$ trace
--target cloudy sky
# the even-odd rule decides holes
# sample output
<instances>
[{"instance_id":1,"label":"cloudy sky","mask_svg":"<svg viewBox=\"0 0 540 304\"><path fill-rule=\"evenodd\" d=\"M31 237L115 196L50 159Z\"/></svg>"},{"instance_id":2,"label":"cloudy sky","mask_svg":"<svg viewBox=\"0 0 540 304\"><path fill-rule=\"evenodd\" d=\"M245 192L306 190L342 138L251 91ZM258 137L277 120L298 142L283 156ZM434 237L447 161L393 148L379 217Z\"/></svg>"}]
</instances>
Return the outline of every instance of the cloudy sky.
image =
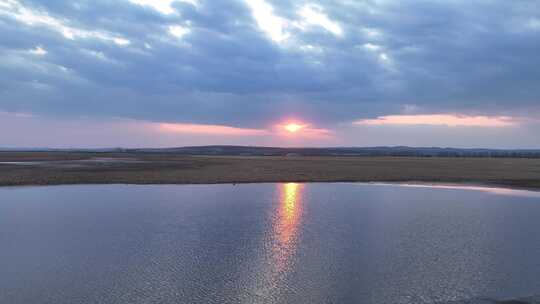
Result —
<instances>
[{"instance_id":1,"label":"cloudy sky","mask_svg":"<svg viewBox=\"0 0 540 304\"><path fill-rule=\"evenodd\" d=\"M409 0L322 0L316 1L252 0L0 0L0 147L152 147L219 144L290 146L358 146L393 145L513 148L540 148L540 6L536 0L495 1L481 0Z\"/></svg>"}]
</instances>

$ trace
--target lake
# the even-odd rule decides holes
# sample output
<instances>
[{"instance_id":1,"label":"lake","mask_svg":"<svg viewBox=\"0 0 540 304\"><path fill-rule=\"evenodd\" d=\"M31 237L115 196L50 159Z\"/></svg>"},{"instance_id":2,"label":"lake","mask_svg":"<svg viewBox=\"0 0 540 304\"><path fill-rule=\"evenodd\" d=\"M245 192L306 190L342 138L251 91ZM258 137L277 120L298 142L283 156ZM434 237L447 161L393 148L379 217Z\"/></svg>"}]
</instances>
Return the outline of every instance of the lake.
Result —
<instances>
[{"instance_id":1,"label":"lake","mask_svg":"<svg viewBox=\"0 0 540 304\"><path fill-rule=\"evenodd\" d=\"M394 185L345 183L305 184L278 184L206 185L97 185L0 188L0 303L341 303L442 303L478 298L505 299L540 294L540 194L535 192L477 187Z\"/></svg>"}]
</instances>

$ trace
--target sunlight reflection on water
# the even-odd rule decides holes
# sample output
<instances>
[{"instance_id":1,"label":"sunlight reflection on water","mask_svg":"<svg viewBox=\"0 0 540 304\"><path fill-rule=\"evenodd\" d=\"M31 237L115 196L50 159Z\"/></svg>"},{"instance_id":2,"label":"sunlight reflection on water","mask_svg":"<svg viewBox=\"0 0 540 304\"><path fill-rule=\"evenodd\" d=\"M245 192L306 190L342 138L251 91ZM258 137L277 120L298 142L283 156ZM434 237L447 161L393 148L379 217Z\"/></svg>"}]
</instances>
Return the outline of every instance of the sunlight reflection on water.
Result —
<instances>
[{"instance_id":1,"label":"sunlight reflection on water","mask_svg":"<svg viewBox=\"0 0 540 304\"><path fill-rule=\"evenodd\" d=\"M294 256L298 248L300 227L303 214L303 193L305 185L296 183L283 183L281 184L276 184L275 208L272 208L269 215L271 220L268 232L262 246L264 249L260 258L250 269L261 269L259 279L250 280L252 285L248 288L248 294L255 295L263 304L263 299L273 299L269 302L278 303L283 301L284 286L290 286L286 282L291 273L294 269L295 260ZM248 298L244 303L259 303L252 298Z\"/></svg>"},{"instance_id":2,"label":"sunlight reflection on water","mask_svg":"<svg viewBox=\"0 0 540 304\"><path fill-rule=\"evenodd\" d=\"M287 183L285 184L279 184L278 187L280 194L280 206L278 212L273 228L274 241L272 250L277 272L280 273L286 270L290 261L290 257L294 253L297 246L298 229L302 214L302 192L304 185L293 183Z\"/></svg>"}]
</instances>

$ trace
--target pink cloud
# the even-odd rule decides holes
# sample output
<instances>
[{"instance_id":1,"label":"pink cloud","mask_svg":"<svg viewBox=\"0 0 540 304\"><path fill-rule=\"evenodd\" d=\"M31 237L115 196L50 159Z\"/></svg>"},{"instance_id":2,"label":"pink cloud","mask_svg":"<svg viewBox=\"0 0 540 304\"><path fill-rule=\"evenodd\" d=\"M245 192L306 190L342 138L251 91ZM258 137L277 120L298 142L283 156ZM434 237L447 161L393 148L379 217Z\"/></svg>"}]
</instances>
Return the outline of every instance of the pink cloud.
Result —
<instances>
[{"instance_id":1,"label":"pink cloud","mask_svg":"<svg viewBox=\"0 0 540 304\"><path fill-rule=\"evenodd\" d=\"M322 128L316 128L308 127L302 130L307 138L328 138L333 137L333 132L330 130Z\"/></svg>"},{"instance_id":2,"label":"pink cloud","mask_svg":"<svg viewBox=\"0 0 540 304\"><path fill-rule=\"evenodd\" d=\"M453 127L508 127L518 125L519 120L513 117L503 116L475 116L451 114L425 114L423 115L397 115L381 116L375 119L365 119L354 122L354 124L361 125L437 125Z\"/></svg>"},{"instance_id":3,"label":"pink cloud","mask_svg":"<svg viewBox=\"0 0 540 304\"><path fill-rule=\"evenodd\" d=\"M253 136L268 135L269 133L267 130L259 129L239 128L227 126L220 125L198 124L170 123L158 123L157 126L159 131L163 132L178 133L194 134L217 135L240 136Z\"/></svg>"}]
</instances>

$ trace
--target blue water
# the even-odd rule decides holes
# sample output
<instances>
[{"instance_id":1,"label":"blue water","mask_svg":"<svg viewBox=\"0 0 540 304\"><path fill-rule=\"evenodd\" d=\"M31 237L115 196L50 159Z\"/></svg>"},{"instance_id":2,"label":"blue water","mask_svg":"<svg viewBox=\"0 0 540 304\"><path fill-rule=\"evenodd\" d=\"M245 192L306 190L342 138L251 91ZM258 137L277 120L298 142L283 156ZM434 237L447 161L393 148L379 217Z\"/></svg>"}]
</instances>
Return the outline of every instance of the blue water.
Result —
<instances>
[{"instance_id":1,"label":"blue water","mask_svg":"<svg viewBox=\"0 0 540 304\"><path fill-rule=\"evenodd\" d=\"M329 303L440 303L478 298L504 299L540 294L540 194L533 192L498 189L447 187L442 188L344 183L336 184L171 185L159 186L104 185L0 188L0 303Z\"/></svg>"}]
</instances>

